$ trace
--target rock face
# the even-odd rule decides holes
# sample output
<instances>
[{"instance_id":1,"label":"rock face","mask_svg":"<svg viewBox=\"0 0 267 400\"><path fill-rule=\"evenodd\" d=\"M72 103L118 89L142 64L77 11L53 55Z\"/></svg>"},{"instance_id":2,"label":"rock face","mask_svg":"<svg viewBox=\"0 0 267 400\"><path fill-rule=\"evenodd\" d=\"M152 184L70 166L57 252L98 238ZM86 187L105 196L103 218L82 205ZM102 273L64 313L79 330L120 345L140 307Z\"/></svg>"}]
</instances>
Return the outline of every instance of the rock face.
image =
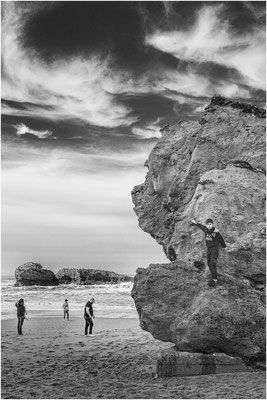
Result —
<instances>
[{"instance_id":1,"label":"rock face","mask_svg":"<svg viewBox=\"0 0 267 400\"><path fill-rule=\"evenodd\" d=\"M58 280L53 272L49 270L43 269L42 265L37 263L28 262L18 267L15 271L16 286L29 286L33 285L48 286L54 286L59 284Z\"/></svg>"},{"instance_id":2,"label":"rock face","mask_svg":"<svg viewBox=\"0 0 267 400\"><path fill-rule=\"evenodd\" d=\"M114 272L95 269L82 269L66 268L58 271L56 275L57 279L58 279L59 283L63 284L73 283L81 285L85 285L107 283L117 283L124 282L133 281L133 278L125 275L114 273Z\"/></svg>"},{"instance_id":3,"label":"rock face","mask_svg":"<svg viewBox=\"0 0 267 400\"><path fill-rule=\"evenodd\" d=\"M160 244L171 264L153 265L146 269L138 269L132 293L143 329L148 330L155 338L175 343L178 349L183 351L208 353L219 351L251 361L264 358L265 344L265 238L265 110L252 105L232 101L216 95L198 122L182 122L162 130L162 136L152 151L146 163L148 171L145 182L133 189L132 196L140 227L147 232ZM223 287L207 288L207 282L210 274L206 264L206 250L204 233L188 223L192 218L205 225L206 218L212 218L227 244L227 248L219 252L218 271Z\"/></svg>"},{"instance_id":4,"label":"rock face","mask_svg":"<svg viewBox=\"0 0 267 400\"><path fill-rule=\"evenodd\" d=\"M175 348L167 349L162 352L160 357L157 362L157 377L163 377L182 376L199 375L218 374L225 373L250 372L254 370L250 367L246 366L241 360L221 353L207 354L182 352L178 352Z\"/></svg>"}]
</instances>

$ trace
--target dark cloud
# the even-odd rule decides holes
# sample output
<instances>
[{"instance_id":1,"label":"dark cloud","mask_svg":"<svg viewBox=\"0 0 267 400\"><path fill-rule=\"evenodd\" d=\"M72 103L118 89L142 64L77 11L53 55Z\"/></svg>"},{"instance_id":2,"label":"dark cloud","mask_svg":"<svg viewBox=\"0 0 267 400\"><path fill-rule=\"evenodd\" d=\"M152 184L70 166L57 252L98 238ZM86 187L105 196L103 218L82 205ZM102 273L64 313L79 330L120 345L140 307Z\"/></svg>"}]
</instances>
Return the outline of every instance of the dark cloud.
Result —
<instances>
[{"instance_id":1,"label":"dark cloud","mask_svg":"<svg viewBox=\"0 0 267 400\"><path fill-rule=\"evenodd\" d=\"M243 66L253 48L254 42L235 40L236 35L252 33L265 22L263 2L145 2L141 1L99 2L44 2L38 3L11 2L14 6L9 15L3 37L7 38L8 48L12 48L12 39L16 45L13 52L6 57L3 51L4 77L8 84L7 96L2 101L3 122L5 127L4 137L9 132L15 133L14 126L22 123L34 131L45 130L53 132L57 140L46 145L63 146L81 146L82 141L89 145L108 146L118 146L118 142L133 143L140 138L132 135L132 127L156 126L155 121L175 121L179 109L179 119L198 119L198 113L193 113L194 109L206 103L214 92L242 98L247 101L250 95L254 103L263 105L265 93L259 86L250 86L251 80L242 80L242 73L255 77L257 72L254 66ZM194 48L197 34L203 35L204 28L197 27L201 17L209 34L202 38L203 53ZM215 32L221 42L217 49L213 49L212 34L217 22L226 28L224 35ZM19 51L25 72L19 74L15 58ZM12 15L16 17L17 31L15 36ZM32 135L24 134L22 140L33 140ZM184 50L181 40L189 37ZM218 55L222 48L225 53L225 59ZM92 61L91 57L96 54L101 58ZM260 48L250 57L259 56ZM208 8L215 10L208 13L202 11ZM29 67L32 59L34 66L32 72ZM212 20L210 30L209 25L208 15ZM236 59L228 60L228 54ZM43 144L49 141L44 137ZM237 64L242 65L239 71ZM241 57L236 57L240 51Z\"/></svg>"},{"instance_id":2,"label":"dark cloud","mask_svg":"<svg viewBox=\"0 0 267 400\"><path fill-rule=\"evenodd\" d=\"M92 54L96 54L103 58L111 56L113 68L126 69L138 74L155 67L155 65L176 68L178 61L172 56L148 46L145 43L145 36L148 30L162 25L162 21L166 21L163 2L64 2L53 8L46 9L41 13L35 14L25 23L23 41L25 49L31 49L42 59L46 62L52 62L59 58L66 58L79 55L86 58Z\"/></svg>"},{"instance_id":3,"label":"dark cloud","mask_svg":"<svg viewBox=\"0 0 267 400\"><path fill-rule=\"evenodd\" d=\"M38 55L47 61L52 61L57 57L66 57L79 54L85 57L94 53L100 54L104 56L111 54L120 65L131 66L144 62L144 57L148 58L151 56L145 52L143 44L144 38L144 29L142 17L135 6L130 2L65 2L55 8L42 13L29 20L25 26L24 45L28 48L32 48L38 52Z\"/></svg>"},{"instance_id":4,"label":"dark cloud","mask_svg":"<svg viewBox=\"0 0 267 400\"><path fill-rule=\"evenodd\" d=\"M44 112L47 111L49 111L53 109L50 105L40 105L35 103L25 102L14 101L10 100L2 99L1 102L2 106L6 106L11 108L15 110L28 110L29 108L33 110L42 108Z\"/></svg>"},{"instance_id":5,"label":"dark cloud","mask_svg":"<svg viewBox=\"0 0 267 400\"><path fill-rule=\"evenodd\" d=\"M126 105L130 106L134 111L134 116L139 116L140 120L145 123L149 121L154 120L158 118L167 118L172 113L173 105L174 101L163 97L159 95L148 94L147 95L133 96L127 98L125 95L122 99Z\"/></svg>"},{"instance_id":6,"label":"dark cloud","mask_svg":"<svg viewBox=\"0 0 267 400\"><path fill-rule=\"evenodd\" d=\"M254 31L255 26L265 26L266 20L266 1L252 1L254 2L247 1L243 2L235 1L230 2L225 2L225 8L222 15L229 23L233 31L237 34L247 34Z\"/></svg>"}]
</instances>

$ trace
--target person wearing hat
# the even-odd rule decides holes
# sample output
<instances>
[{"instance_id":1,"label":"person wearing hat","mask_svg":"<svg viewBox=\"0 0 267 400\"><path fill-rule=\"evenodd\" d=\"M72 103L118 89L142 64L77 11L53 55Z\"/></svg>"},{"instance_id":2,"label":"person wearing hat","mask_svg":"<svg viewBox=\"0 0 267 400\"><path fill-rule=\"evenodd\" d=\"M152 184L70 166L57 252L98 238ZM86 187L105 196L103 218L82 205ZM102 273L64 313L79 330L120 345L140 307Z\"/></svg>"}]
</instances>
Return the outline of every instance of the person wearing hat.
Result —
<instances>
[{"instance_id":1,"label":"person wearing hat","mask_svg":"<svg viewBox=\"0 0 267 400\"><path fill-rule=\"evenodd\" d=\"M64 302L62 307L64 312L64 319L67 317L68 322L69 320L69 306L68 301L69 300L65 299L65 302Z\"/></svg>"},{"instance_id":2,"label":"person wearing hat","mask_svg":"<svg viewBox=\"0 0 267 400\"><path fill-rule=\"evenodd\" d=\"M191 220L191 224L196 226L200 228L205 234L206 243L207 249L207 262L212 276L212 280L209 283L210 286L214 286L218 283L217 270L217 261L219 254L219 248L221 245L224 249L226 246L225 242L217 229L213 225L213 220L209 218L206 221L206 226L196 222L195 219Z\"/></svg>"},{"instance_id":3,"label":"person wearing hat","mask_svg":"<svg viewBox=\"0 0 267 400\"><path fill-rule=\"evenodd\" d=\"M93 318L95 318L92 305L95 303L95 299L93 298L91 298L86 304L84 310L85 328L85 334L87 337L88 333L88 327L89 329L89 335L92 336L93 336L92 332L93 326Z\"/></svg>"},{"instance_id":4,"label":"person wearing hat","mask_svg":"<svg viewBox=\"0 0 267 400\"><path fill-rule=\"evenodd\" d=\"M26 313L26 309L24 304L24 300L21 298L15 305L17 309L17 317L18 321L17 330L19 335L23 335L22 330L22 328Z\"/></svg>"}]
</instances>

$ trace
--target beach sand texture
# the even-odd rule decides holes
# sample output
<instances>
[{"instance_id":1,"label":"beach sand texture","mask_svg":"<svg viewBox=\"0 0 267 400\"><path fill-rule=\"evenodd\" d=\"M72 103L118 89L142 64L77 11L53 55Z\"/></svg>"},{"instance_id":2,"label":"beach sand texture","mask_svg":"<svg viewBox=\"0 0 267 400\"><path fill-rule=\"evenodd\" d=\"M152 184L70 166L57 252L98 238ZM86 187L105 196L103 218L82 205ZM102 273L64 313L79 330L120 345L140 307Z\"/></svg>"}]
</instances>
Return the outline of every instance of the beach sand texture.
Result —
<instances>
[{"instance_id":1,"label":"beach sand texture","mask_svg":"<svg viewBox=\"0 0 267 400\"><path fill-rule=\"evenodd\" d=\"M155 340L152 336L139 328L137 319L95 319L94 337L83 336L84 324L83 318L74 317L68 322L59 317L32 318L24 323L23 336L17 336L16 331L16 319L2 321L2 398L25 399L44 399L123 398L147 398L192 399L196 398L211 399L227 398L232 399L265 399L265 372L260 372L183 377L163 378L155 378L157 353L162 350L172 345Z\"/></svg>"}]
</instances>

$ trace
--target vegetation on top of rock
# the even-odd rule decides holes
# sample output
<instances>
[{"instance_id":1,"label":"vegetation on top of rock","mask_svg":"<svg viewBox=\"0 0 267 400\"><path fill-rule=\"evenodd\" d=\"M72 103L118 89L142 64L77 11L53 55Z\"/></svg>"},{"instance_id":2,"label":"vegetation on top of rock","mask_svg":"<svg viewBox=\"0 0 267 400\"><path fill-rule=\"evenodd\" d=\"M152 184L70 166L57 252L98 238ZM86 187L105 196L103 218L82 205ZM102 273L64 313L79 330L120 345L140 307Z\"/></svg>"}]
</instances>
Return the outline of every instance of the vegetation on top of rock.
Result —
<instances>
[{"instance_id":1,"label":"vegetation on top of rock","mask_svg":"<svg viewBox=\"0 0 267 400\"><path fill-rule=\"evenodd\" d=\"M266 118L266 111L264 108L248 103L244 103L218 95L214 95L211 100L210 104L205 108L205 111L213 112L216 110L214 106L228 107L229 106L233 108L239 109L243 111L245 113L253 114L260 118Z\"/></svg>"}]
</instances>

